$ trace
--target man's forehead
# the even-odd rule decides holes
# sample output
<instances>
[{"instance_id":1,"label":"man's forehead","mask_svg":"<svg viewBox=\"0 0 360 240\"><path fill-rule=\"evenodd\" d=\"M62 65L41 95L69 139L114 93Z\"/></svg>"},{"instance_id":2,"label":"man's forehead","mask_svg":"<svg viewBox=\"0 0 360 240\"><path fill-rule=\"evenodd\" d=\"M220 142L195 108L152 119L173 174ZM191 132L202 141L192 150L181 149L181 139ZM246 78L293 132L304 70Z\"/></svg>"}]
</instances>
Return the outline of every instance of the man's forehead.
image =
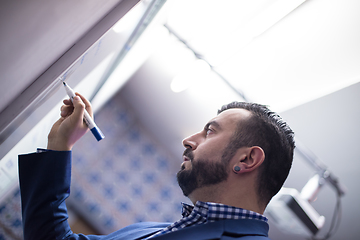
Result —
<instances>
[{"instance_id":1,"label":"man's forehead","mask_svg":"<svg viewBox=\"0 0 360 240\"><path fill-rule=\"evenodd\" d=\"M232 109L228 109L222 112L211 120L209 123L214 122L221 126L233 123L237 123L241 120L245 120L249 118L251 116L251 112L245 109L239 108L230 108Z\"/></svg>"}]
</instances>

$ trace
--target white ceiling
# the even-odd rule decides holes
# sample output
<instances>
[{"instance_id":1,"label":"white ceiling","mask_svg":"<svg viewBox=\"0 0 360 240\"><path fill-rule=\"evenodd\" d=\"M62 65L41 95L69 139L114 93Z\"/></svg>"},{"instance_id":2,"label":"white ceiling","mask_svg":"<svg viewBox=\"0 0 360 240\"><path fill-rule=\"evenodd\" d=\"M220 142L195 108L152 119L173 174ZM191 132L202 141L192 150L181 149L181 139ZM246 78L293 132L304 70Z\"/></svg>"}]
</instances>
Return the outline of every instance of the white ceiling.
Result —
<instances>
[{"instance_id":1,"label":"white ceiling","mask_svg":"<svg viewBox=\"0 0 360 240\"><path fill-rule=\"evenodd\" d=\"M175 0L169 12L167 24L192 47L214 66L216 70L220 73L238 89L243 91L250 100L268 104L276 111L283 111L347 86L359 81L360 71L358 67L360 63L360 32L358 31L360 23L360 2L355 0L324 0L290 1L296 3L284 12L276 11L283 8L289 1L273 0L249 1L236 1L226 0L221 2L214 0L199 0L195 1L185 0ZM278 22L269 17L270 13L280 18Z\"/></svg>"}]
</instances>

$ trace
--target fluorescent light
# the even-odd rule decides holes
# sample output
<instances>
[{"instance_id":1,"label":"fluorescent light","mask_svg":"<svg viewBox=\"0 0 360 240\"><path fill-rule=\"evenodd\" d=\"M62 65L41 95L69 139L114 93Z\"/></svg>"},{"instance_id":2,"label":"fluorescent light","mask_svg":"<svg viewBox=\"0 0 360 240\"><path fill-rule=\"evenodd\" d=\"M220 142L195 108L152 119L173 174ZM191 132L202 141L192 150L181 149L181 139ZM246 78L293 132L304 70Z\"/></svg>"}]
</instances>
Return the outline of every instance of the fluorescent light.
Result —
<instances>
[{"instance_id":1,"label":"fluorescent light","mask_svg":"<svg viewBox=\"0 0 360 240\"><path fill-rule=\"evenodd\" d=\"M286 16L295 9L307 0L278 0L263 11L258 14L246 27L246 30L251 37L253 38L260 35Z\"/></svg>"},{"instance_id":2,"label":"fluorescent light","mask_svg":"<svg viewBox=\"0 0 360 240\"><path fill-rule=\"evenodd\" d=\"M307 0L279 0L274 3L258 13L256 16L251 19L246 23L240 26L236 29L231 29L231 31L226 34L222 35L216 44L213 43L211 48L207 51L205 56L208 61L214 66L218 65L227 59L246 46L256 37L262 34L282 19L299 6ZM205 38L209 38L207 36L203 36L205 37L202 41L206 42ZM217 49L216 46L220 46Z\"/></svg>"},{"instance_id":3,"label":"fluorescent light","mask_svg":"<svg viewBox=\"0 0 360 240\"><path fill-rule=\"evenodd\" d=\"M215 1L199 0L196 1L182 0L180 1L172 1L173 5L168 15L167 25L171 28L192 46L198 52L204 55L205 59L213 66L217 66L229 57L249 44L253 39L266 31L286 16L300 5L307 0L300 0L244 1L227 1L222 6ZM182 17L185 12L187 17Z\"/></svg>"}]
</instances>

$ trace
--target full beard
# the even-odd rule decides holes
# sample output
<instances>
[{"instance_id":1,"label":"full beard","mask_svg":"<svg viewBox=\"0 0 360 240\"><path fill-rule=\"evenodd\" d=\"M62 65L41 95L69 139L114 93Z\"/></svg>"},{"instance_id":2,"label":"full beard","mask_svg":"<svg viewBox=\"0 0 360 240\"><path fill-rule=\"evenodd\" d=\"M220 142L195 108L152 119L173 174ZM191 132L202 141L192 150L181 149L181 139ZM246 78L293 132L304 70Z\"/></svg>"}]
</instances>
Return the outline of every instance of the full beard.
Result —
<instances>
[{"instance_id":1,"label":"full beard","mask_svg":"<svg viewBox=\"0 0 360 240\"><path fill-rule=\"evenodd\" d=\"M189 196L193 191L199 188L220 183L226 180L228 176L227 168L227 161L222 160L221 162L210 162L204 159L198 159L194 161L193 155L190 149L186 149L184 153L190 160L192 165L192 169L185 169L183 164L182 169L177 173L177 181L185 196Z\"/></svg>"}]
</instances>

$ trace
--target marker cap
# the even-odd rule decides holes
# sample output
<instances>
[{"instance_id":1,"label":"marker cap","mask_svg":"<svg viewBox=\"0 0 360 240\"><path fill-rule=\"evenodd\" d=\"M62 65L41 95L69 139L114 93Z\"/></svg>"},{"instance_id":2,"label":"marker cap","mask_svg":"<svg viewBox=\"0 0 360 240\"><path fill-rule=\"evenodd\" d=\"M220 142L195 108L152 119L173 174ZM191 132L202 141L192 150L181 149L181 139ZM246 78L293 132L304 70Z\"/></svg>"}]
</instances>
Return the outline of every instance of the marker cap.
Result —
<instances>
[{"instance_id":1,"label":"marker cap","mask_svg":"<svg viewBox=\"0 0 360 240\"><path fill-rule=\"evenodd\" d=\"M95 137L97 140L98 141L102 140L102 139L106 137L104 135L99 128L95 127L91 128L93 129L90 129L92 133Z\"/></svg>"}]
</instances>

